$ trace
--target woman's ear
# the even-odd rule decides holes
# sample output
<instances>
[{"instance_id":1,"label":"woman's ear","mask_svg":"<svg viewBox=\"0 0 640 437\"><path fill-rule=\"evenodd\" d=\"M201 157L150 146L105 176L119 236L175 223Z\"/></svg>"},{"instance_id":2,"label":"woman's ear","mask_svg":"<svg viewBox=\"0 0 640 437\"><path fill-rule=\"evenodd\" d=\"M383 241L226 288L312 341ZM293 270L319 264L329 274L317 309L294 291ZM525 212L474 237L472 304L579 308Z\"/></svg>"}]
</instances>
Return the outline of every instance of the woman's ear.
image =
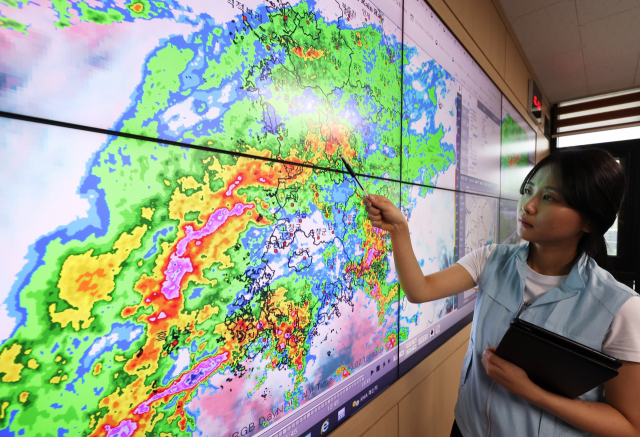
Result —
<instances>
[{"instance_id":1,"label":"woman's ear","mask_svg":"<svg viewBox=\"0 0 640 437\"><path fill-rule=\"evenodd\" d=\"M582 226L581 230L585 233L591 233L592 231L592 222L584 219L582 219Z\"/></svg>"}]
</instances>

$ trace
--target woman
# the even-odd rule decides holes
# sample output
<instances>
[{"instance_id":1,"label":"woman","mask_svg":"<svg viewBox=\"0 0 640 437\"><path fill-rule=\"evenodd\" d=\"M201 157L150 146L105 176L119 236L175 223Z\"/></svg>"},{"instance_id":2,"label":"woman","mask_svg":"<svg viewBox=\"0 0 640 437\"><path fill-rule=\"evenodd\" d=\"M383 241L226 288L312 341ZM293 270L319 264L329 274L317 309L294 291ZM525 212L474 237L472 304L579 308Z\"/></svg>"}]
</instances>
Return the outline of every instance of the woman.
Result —
<instances>
[{"instance_id":1,"label":"woman","mask_svg":"<svg viewBox=\"0 0 640 437\"><path fill-rule=\"evenodd\" d=\"M604 150L591 149L561 151L544 159L533 168L521 186L518 210L518 232L527 245L492 245L475 250L447 269L424 277L411 247L408 223L396 206L383 196L370 196L365 199L369 219L373 226L389 231L399 280L408 300L414 303L433 301L460 293L477 285L478 291L469 346L463 365L452 436L477 437L563 436L640 437L640 298L599 266L606 258L606 248L603 235L614 222L624 194L625 178L622 167ZM576 399L569 399L548 392L533 383L522 369L498 357L493 352L515 316L621 359L623 364L617 377Z\"/></svg>"}]
</instances>

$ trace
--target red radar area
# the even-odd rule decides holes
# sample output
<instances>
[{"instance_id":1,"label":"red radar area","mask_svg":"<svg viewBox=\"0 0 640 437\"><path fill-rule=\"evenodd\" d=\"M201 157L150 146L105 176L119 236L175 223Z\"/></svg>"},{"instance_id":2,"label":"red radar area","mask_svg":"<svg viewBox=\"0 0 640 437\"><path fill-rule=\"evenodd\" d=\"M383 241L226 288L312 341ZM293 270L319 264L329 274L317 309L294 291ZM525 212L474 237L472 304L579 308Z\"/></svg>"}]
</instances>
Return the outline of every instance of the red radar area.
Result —
<instances>
[{"instance_id":1,"label":"red radar area","mask_svg":"<svg viewBox=\"0 0 640 437\"><path fill-rule=\"evenodd\" d=\"M136 13L142 13L144 9L144 5L141 3L134 3L129 6L130 10L131 10Z\"/></svg>"}]
</instances>

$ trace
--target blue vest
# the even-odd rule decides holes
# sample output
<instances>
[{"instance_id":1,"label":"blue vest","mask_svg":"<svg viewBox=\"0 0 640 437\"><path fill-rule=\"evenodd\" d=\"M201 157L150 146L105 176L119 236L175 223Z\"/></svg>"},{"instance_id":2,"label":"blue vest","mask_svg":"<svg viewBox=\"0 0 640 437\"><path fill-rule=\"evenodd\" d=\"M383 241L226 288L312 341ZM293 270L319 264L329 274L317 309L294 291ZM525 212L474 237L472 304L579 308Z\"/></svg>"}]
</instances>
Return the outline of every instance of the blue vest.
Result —
<instances>
[{"instance_id":1,"label":"blue vest","mask_svg":"<svg viewBox=\"0 0 640 437\"><path fill-rule=\"evenodd\" d=\"M463 364L458 399L455 410L455 418L464 437L573 437L590 435L514 395L489 378L481 361L484 349L497 346L523 303L523 295L527 273L528 244L520 246L508 245L498 245L489 258L481 274L468 349ZM625 302L634 295L633 291L618 282L607 272L598 266L591 258L584 256L572 269L565 282L558 288L551 289L520 314L521 319L581 343L597 350L601 350L604 338L616 313ZM600 386L582 395L579 399L594 402L604 402L604 387Z\"/></svg>"}]
</instances>

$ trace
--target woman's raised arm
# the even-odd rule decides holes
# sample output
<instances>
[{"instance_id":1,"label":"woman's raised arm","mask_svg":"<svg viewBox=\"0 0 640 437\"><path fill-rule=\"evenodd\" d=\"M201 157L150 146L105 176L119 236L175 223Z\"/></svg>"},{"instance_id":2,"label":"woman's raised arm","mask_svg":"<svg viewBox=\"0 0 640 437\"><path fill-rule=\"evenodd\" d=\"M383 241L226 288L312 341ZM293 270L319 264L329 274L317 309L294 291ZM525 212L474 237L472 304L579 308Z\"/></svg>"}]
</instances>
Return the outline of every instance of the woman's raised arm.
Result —
<instances>
[{"instance_id":1,"label":"woman's raised arm","mask_svg":"<svg viewBox=\"0 0 640 437\"><path fill-rule=\"evenodd\" d=\"M476 285L470 274L461 266L457 264L436 273L424 276L412 248L408 224L401 211L386 197L378 195L370 195L364 200L368 217L373 226L390 232L393 249L395 264L400 284L408 300L413 303L427 302L451 296L467 290ZM428 222L423 225L428 226Z\"/></svg>"}]
</instances>

